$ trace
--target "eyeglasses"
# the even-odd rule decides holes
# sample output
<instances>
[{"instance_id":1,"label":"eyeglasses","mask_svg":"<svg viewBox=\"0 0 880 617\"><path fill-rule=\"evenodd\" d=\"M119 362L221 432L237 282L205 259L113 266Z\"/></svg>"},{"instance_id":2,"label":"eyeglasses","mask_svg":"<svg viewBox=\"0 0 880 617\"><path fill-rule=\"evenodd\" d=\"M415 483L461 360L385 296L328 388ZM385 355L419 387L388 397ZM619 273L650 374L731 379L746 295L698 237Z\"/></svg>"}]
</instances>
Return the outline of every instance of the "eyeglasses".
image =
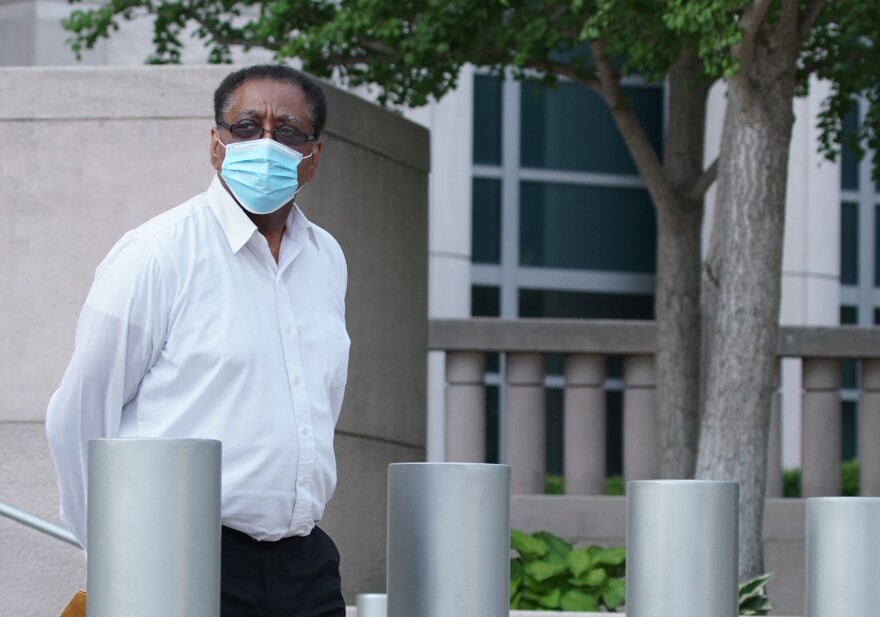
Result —
<instances>
[{"instance_id":1,"label":"eyeglasses","mask_svg":"<svg viewBox=\"0 0 880 617\"><path fill-rule=\"evenodd\" d=\"M258 139L262 138L265 133L270 133L275 140L284 145L293 148L298 148L316 140L315 135L308 135L290 125L283 125L273 130L264 129L260 125L252 121L247 120L232 124L218 123L218 127L226 129L237 139L243 141Z\"/></svg>"}]
</instances>

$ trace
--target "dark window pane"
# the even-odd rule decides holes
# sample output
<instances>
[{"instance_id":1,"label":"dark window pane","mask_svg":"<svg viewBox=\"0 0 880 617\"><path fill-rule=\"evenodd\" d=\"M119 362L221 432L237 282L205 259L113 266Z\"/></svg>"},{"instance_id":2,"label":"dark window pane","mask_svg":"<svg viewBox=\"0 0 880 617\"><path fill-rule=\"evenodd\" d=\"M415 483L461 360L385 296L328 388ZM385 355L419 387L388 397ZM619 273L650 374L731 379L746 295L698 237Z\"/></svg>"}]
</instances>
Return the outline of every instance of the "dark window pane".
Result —
<instances>
[{"instance_id":1,"label":"dark window pane","mask_svg":"<svg viewBox=\"0 0 880 617\"><path fill-rule=\"evenodd\" d=\"M500 288L492 286L482 286L474 285L471 289L471 315L474 317L496 317L500 316Z\"/></svg>"},{"instance_id":2,"label":"dark window pane","mask_svg":"<svg viewBox=\"0 0 880 617\"><path fill-rule=\"evenodd\" d=\"M501 130L502 96L502 82L497 76L477 75L474 78L473 152L473 162L477 164L500 165L501 161Z\"/></svg>"},{"instance_id":3,"label":"dark window pane","mask_svg":"<svg viewBox=\"0 0 880 617\"><path fill-rule=\"evenodd\" d=\"M859 186L859 162L856 153L850 148L843 144L841 152L841 188L845 190L858 190ZM858 127L858 107L854 106L843 118L842 132L844 135L857 133Z\"/></svg>"},{"instance_id":4,"label":"dark window pane","mask_svg":"<svg viewBox=\"0 0 880 617\"><path fill-rule=\"evenodd\" d=\"M472 190L472 262L477 263L497 264L500 260L501 223L501 185L499 180L473 178Z\"/></svg>"},{"instance_id":5,"label":"dark window pane","mask_svg":"<svg viewBox=\"0 0 880 617\"><path fill-rule=\"evenodd\" d=\"M849 359L843 359L841 362L841 384L843 388L857 388L857 364L855 360ZM840 306L840 323L843 325L853 325L858 323L858 311L857 307L851 306Z\"/></svg>"},{"instance_id":6,"label":"dark window pane","mask_svg":"<svg viewBox=\"0 0 880 617\"><path fill-rule=\"evenodd\" d=\"M854 306L840 306L840 325L854 325L858 323L858 309Z\"/></svg>"},{"instance_id":7,"label":"dark window pane","mask_svg":"<svg viewBox=\"0 0 880 617\"><path fill-rule=\"evenodd\" d=\"M612 271L653 273L655 268L656 227L654 210L647 192L642 190L595 187L529 182L522 182L520 198L520 265Z\"/></svg>"},{"instance_id":8,"label":"dark window pane","mask_svg":"<svg viewBox=\"0 0 880 617\"><path fill-rule=\"evenodd\" d=\"M622 400L624 394L620 391L606 391L606 476L623 475L622 461L623 441L623 407Z\"/></svg>"},{"instance_id":9,"label":"dark window pane","mask_svg":"<svg viewBox=\"0 0 880 617\"><path fill-rule=\"evenodd\" d=\"M842 401L842 430L841 453L841 460L846 461L857 457L857 403L854 401Z\"/></svg>"},{"instance_id":10,"label":"dark window pane","mask_svg":"<svg viewBox=\"0 0 880 617\"><path fill-rule=\"evenodd\" d=\"M499 386L486 386L486 404L487 412L486 435L486 462L496 464L500 462L499 443Z\"/></svg>"},{"instance_id":11,"label":"dark window pane","mask_svg":"<svg viewBox=\"0 0 880 617\"><path fill-rule=\"evenodd\" d=\"M880 325L880 309L875 308L874 311L874 325Z\"/></svg>"},{"instance_id":12,"label":"dark window pane","mask_svg":"<svg viewBox=\"0 0 880 617\"><path fill-rule=\"evenodd\" d=\"M859 223L858 210L858 205L854 203L844 202L841 207L841 284L858 285L858 227Z\"/></svg>"},{"instance_id":13,"label":"dark window pane","mask_svg":"<svg viewBox=\"0 0 880 617\"><path fill-rule=\"evenodd\" d=\"M521 289L519 293L519 316L525 317L581 318L588 319L629 319L648 320L653 319L654 300L652 295L622 294L611 294L531 289Z\"/></svg>"},{"instance_id":14,"label":"dark window pane","mask_svg":"<svg viewBox=\"0 0 880 617\"><path fill-rule=\"evenodd\" d=\"M563 475L563 390L559 388L545 388L546 420L545 446L546 472L550 474Z\"/></svg>"},{"instance_id":15,"label":"dark window pane","mask_svg":"<svg viewBox=\"0 0 880 617\"><path fill-rule=\"evenodd\" d=\"M521 90L521 163L524 167L634 175L638 172L607 107L597 93L582 85L573 83L560 83L554 90L536 82L523 82ZM623 90L656 152L661 156L663 121L663 91L657 87L628 87Z\"/></svg>"}]
</instances>

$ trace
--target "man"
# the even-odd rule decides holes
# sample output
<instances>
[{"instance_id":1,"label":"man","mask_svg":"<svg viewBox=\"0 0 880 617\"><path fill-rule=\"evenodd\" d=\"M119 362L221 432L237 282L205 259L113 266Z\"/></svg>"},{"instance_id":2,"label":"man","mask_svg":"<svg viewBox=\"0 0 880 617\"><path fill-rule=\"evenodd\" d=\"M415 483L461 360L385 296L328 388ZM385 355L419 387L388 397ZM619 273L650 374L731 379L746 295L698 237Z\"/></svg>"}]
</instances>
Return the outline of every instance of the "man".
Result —
<instances>
[{"instance_id":1,"label":"man","mask_svg":"<svg viewBox=\"0 0 880 617\"><path fill-rule=\"evenodd\" d=\"M333 434L346 384L349 343L343 315L347 270L339 244L324 230L309 222L293 201L296 193L313 178L321 155L320 135L326 121L326 102L320 87L299 72L282 65L257 65L227 75L214 94L215 126L211 131L210 159L218 173L206 192L128 232L101 263L79 319L73 357L48 408L46 429L59 481L62 517L85 548L88 439L99 437L208 438L222 440L222 616L341 617L345 611L340 589L339 555L331 539L314 524L320 520L336 484Z\"/></svg>"}]
</instances>

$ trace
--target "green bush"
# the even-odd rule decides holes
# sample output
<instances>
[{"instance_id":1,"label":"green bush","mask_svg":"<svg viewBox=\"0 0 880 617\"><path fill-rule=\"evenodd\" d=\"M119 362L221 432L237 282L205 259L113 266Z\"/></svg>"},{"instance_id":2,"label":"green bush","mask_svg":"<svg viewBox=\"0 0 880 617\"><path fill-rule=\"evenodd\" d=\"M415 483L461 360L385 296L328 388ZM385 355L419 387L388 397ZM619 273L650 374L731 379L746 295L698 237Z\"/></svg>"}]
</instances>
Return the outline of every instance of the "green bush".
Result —
<instances>
[{"instance_id":1,"label":"green bush","mask_svg":"<svg viewBox=\"0 0 880 617\"><path fill-rule=\"evenodd\" d=\"M561 495L565 494L564 478L560 475L554 474L547 474L545 477L545 482L544 493L550 495Z\"/></svg>"},{"instance_id":2,"label":"green bush","mask_svg":"<svg viewBox=\"0 0 880 617\"><path fill-rule=\"evenodd\" d=\"M540 531L530 535L518 530L511 530L511 546L520 556L510 560L510 610L540 610L598 612L602 606L614 613L626 600L625 582L626 547L603 548L596 546L574 548L572 544L546 531ZM739 615L767 615L772 608L766 593L766 585L773 575L772 571L745 582L739 586Z\"/></svg>"},{"instance_id":3,"label":"green bush","mask_svg":"<svg viewBox=\"0 0 880 617\"><path fill-rule=\"evenodd\" d=\"M510 560L510 609L515 610L552 610L596 612L603 606L612 612L625 602L625 583L624 579L626 551L624 547L606 549L596 546L578 548L550 533L541 531L530 535L517 530L511 530L511 546L520 556Z\"/></svg>"},{"instance_id":4,"label":"green bush","mask_svg":"<svg viewBox=\"0 0 880 617\"><path fill-rule=\"evenodd\" d=\"M844 496L860 496L860 465L858 459L851 459L841 463L841 494ZM797 468L783 470L783 497L798 498L802 496L801 487L801 470Z\"/></svg>"},{"instance_id":5,"label":"green bush","mask_svg":"<svg viewBox=\"0 0 880 617\"><path fill-rule=\"evenodd\" d=\"M604 489L604 494L610 496L621 496L625 494L625 487L623 479L620 475L613 475L606 478Z\"/></svg>"}]
</instances>

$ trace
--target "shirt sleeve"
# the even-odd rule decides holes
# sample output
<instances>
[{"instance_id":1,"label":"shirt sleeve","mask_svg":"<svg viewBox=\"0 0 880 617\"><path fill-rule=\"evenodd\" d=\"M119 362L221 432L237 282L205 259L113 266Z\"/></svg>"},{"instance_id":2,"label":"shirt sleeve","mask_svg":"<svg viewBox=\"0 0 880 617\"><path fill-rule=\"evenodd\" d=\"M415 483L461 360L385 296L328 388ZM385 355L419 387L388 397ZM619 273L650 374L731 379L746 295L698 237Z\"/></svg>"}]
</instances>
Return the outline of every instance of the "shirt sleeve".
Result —
<instances>
[{"instance_id":1,"label":"shirt sleeve","mask_svg":"<svg viewBox=\"0 0 880 617\"><path fill-rule=\"evenodd\" d=\"M154 249L146 240L127 235L115 246L97 269L95 279L78 320L73 354L59 388L50 399L46 420L46 432L57 475L61 502L61 518L86 550L88 459L89 439L117 436L124 406L134 398L143 378L155 361L164 344L172 301L167 275L169 268L165 267Z\"/></svg>"}]
</instances>

